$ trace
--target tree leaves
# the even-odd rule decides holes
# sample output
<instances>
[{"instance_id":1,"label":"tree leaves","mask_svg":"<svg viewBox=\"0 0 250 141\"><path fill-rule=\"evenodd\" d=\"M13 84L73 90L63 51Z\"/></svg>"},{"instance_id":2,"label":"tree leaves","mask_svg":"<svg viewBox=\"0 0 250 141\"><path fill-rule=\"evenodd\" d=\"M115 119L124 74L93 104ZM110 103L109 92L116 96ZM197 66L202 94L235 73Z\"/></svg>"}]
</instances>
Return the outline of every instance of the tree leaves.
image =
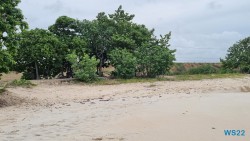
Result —
<instances>
[{"instance_id":1,"label":"tree leaves","mask_svg":"<svg viewBox=\"0 0 250 141\"><path fill-rule=\"evenodd\" d=\"M57 37L48 31L43 29L33 29L35 30L25 31L20 34L20 40L18 50L18 54L15 58L15 59L17 63L16 70L20 72L24 71L24 72L29 75L25 78L28 79L40 79L36 77L34 77L37 70L39 73L39 77L47 78L52 77L58 74L60 70L57 66L59 66L56 64L60 63L60 59L58 55L57 54L57 50L60 45L60 43Z\"/></svg>"},{"instance_id":2,"label":"tree leaves","mask_svg":"<svg viewBox=\"0 0 250 141\"><path fill-rule=\"evenodd\" d=\"M3 72L8 72L11 66L15 63L9 51L10 48L12 52L16 52L14 51L16 44L15 40L11 40L11 38L14 38L15 34L18 32L28 28L28 24L23 20L24 18L21 11L17 6L20 2L20 0L1 0L0 3L0 66L0 73Z\"/></svg>"},{"instance_id":3,"label":"tree leaves","mask_svg":"<svg viewBox=\"0 0 250 141\"><path fill-rule=\"evenodd\" d=\"M228 49L228 53L225 59L225 60L220 59L222 63L224 68L227 69L237 69L244 73L250 73L250 37L248 37L236 43L231 47Z\"/></svg>"}]
</instances>

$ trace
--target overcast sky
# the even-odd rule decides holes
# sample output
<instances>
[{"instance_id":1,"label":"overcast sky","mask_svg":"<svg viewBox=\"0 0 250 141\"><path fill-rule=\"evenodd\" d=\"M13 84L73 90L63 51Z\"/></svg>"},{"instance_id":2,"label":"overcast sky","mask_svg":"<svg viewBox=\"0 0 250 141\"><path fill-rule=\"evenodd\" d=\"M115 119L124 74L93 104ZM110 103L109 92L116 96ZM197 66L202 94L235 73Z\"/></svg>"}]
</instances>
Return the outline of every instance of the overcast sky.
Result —
<instances>
[{"instance_id":1,"label":"overcast sky","mask_svg":"<svg viewBox=\"0 0 250 141\"><path fill-rule=\"evenodd\" d=\"M124 10L131 14L135 14L134 22L141 24L145 24L150 29L155 28L155 35L165 34L172 30L171 49L177 49L176 56L178 62L219 62L219 58L224 58L227 52L227 49L234 43L250 35L250 0L23 0L19 6L22 10L27 22L29 23L30 28L42 28L46 29L55 22L58 17L64 15L81 20L86 19L90 20L94 19L99 12L105 12L108 14L112 13L117 9L119 5L122 5Z\"/></svg>"}]
</instances>

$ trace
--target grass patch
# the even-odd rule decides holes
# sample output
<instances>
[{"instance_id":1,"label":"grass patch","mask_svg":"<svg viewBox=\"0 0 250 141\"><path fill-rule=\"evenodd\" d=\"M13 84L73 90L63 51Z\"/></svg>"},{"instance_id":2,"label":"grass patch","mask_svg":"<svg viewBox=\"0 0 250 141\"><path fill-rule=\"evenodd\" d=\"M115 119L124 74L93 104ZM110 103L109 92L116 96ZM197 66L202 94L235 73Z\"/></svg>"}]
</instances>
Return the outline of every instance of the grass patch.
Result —
<instances>
[{"instance_id":1,"label":"grass patch","mask_svg":"<svg viewBox=\"0 0 250 141\"><path fill-rule=\"evenodd\" d=\"M97 81L91 84L98 85L115 85L119 84L136 83L151 83L159 81L179 81L196 80L210 79L227 78L241 78L247 75L244 74L232 73L230 74L203 74L187 75L189 74L181 75L176 75L169 77L171 76L164 76L157 78L141 78L123 79L104 79ZM154 85L151 86L154 87Z\"/></svg>"},{"instance_id":2,"label":"grass patch","mask_svg":"<svg viewBox=\"0 0 250 141\"><path fill-rule=\"evenodd\" d=\"M0 83L0 95L4 92L6 91L6 84L4 83Z\"/></svg>"},{"instance_id":3,"label":"grass patch","mask_svg":"<svg viewBox=\"0 0 250 141\"><path fill-rule=\"evenodd\" d=\"M135 83L144 83L151 82L149 83L160 81L171 81L169 80L171 79L162 77L160 78L140 78L124 79L105 79L97 81L92 84L97 85L115 85L120 84Z\"/></svg>"},{"instance_id":4,"label":"grass patch","mask_svg":"<svg viewBox=\"0 0 250 141\"><path fill-rule=\"evenodd\" d=\"M212 79L225 78L241 78L247 75L243 74L233 73L228 73L230 74L204 74L188 75L176 75L174 79L176 81L194 80Z\"/></svg>"},{"instance_id":5,"label":"grass patch","mask_svg":"<svg viewBox=\"0 0 250 141\"><path fill-rule=\"evenodd\" d=\"M20 80L14 80L6 85L9 87L23 87L30 88L34 86L37 86L31 82L31 81L23 79L18 79Z\"/></svg>"},{"instance_id":6,"label":"grass patch","mask_svg":"<svg viewBox=\"0 0 250 141\"><path fill-rule=\"evenodd\" d=\"M5 89L5 87L0 86L0 96L3 92L7 91Z\"/></svg>"}]
</instances>

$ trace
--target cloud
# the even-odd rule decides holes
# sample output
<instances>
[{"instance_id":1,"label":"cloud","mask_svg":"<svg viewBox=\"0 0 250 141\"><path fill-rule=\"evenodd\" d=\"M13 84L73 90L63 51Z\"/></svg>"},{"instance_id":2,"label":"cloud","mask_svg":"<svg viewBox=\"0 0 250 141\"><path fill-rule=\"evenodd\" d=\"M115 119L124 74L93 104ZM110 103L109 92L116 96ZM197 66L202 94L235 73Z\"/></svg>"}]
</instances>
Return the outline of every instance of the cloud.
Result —
<instances>
[{"instance_id":1,"label":"cloud","mask_svg":"<svg viewBox=\"0 0 250 141\"><path fill-rule=\"evenodd\" d=\"M179 62L191 62L189 61L196 62L219 62L220 58L224 58L227 53L228 48L234 44L236 40L237 41L245 37L241 34L237 32L230 32L226 31L221 33L203 34L182 35L179 35L175 36L171 43L172 44L171 48L177 50L176 55L178 63Z\"/></svg>"},{"instance_id":2,"label":"cloud","mask_svg":"<svg viewBox=\"0 0 250 141\"><path fill-rule=\"evenodd\" d=\"M218 9L222 7L223 6L219 3L215 1L212 1L208 3L208 6L209 8L215 10L213 9Z\"/></svg>"},{"instance_id":3,"label":"cloud","mask_svg":"<svg viewBox=\"0 0 250 141\"><path fill-rule=\"evenodd\" d=\"M49 10L51 10L53 12L59 12L63 10L65 8L62 2L63 1L58 0L53 3L49 5L45 5L44 8L44 9Z\"/></svg>"}]
</instances>

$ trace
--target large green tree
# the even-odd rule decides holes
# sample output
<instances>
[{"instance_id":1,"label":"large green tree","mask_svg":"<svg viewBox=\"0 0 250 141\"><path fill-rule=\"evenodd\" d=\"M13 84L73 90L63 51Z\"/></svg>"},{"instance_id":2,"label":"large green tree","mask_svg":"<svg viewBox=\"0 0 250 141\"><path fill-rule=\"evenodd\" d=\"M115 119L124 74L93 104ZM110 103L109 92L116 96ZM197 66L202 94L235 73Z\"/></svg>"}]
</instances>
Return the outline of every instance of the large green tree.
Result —
<instances>
[{"instance_id":1,"label":"large green tree","mask_svg":"<svg viewBox=\"0 0 250 141\"><path fill-rule=\"evenodd\" d=\"M98 66L98 73L102 75L102 68L105 64L111 60L111 62L116 68L116 73L122 77L128 78L134 76L133 69L134 63L130 65L127 63L123 63L129 60L128 58L132 53L132 58L136 57L137 67L138 74L142 73L142 76L155 77L153 76L164 74L168 71L172 64L174 59L174 50L169 50L169 45L170 33L163 36L157 40L154 34L154 30L150 30L144 25L137 24L133 22L134 15L125 12L122 8L122 6L118 6L120 7L112 14L107 15L103 12L99 13L96 19L92 21L85 21L85 30L81 33L88 36L85 37L90 40L88 42L88 47L91 51L91 54L96 56L100 60L100 64ZM127 66L130 68L124 68L124 72L121 66ZM123 74L128 71L131 74ZM116 61L117 58L120 61Z\"/></svg>"},{"instance_id":2,"label":"large green tree","mask_svg":"<svg viewBox=\"0 0 250 141\"><path fill-rule=\"evenodd\" d=\"M26 29L28 24L23 20L24 18L21 10L18 8L17 7L20 2L20 0L1 0L0 3L0 73L3 72L8 72L10 68L10 67L14 62L12 56L11 54L10 56L10 52L15 52L15 46L17 42L11 38L14 38L18 31Z\"/></svg>"},{"instance_id":3,"label":"large green tree","mask_svg":"<svg viewBox=\"0 0 250 141\"><path fill-rule=\"evenodd\" d=\"M65 16L60 16L53 25L49 27L49 31L50 31L56 35L62 44L61 45L58 49L59 57L60 55L61 67L61 74L63 77L63 72L67 71L67 77L72 77L72 68L70 62L66 60L66 56L71 53L76 52L77 55L80 56L86 51L86 39L80 34L79 29L79 21L75 19Z\"/></svg>"},{"instance_id":4,"label":"large green tree","mask_svg":"<svg viewBox=\"0 0 250 141\"><path fill-rule=\"evenodd\" d=\"M174 56L175 50L170 50L169 47L170 46L169 42L171 34L172 33L169 33L159 39L153 38L147 42L146 42L141 46L136 49L135 54L135 55L137 59L137 73L139 76L148 77L155 77L159 75L163 75L168 71L169 71L172 65L173 65L173 61L175 60L175 54Z\"/></svg>"},{"instance_id":5,"label":"large green tree","mask_svg":"<svg viewBox=\"0 0 250 141\"><path fill-rule=\"evenodd\" d=\"M103 74L102 69L105 65L105 64L108 59L108 53L111 49L111 38L114 33L114 28L111 23L112 22L104 12L102 12L97 15L96 19L92 21L92 25L90 30L89 36L91 41L88 43L90 43L88 47L90 48L91 52L91 54L97 57L100 61L97 68L97 72L101 77Z\"/></svg>"},{"instance_id":6,"label":"large green tree","mask_svg":"<svg viewBox=\"0 0 250 141\"><path fill-rule=\"evenodd\" d=\"M250 37L248 37L244 39L239 41L232 46L228 49L228 53L225 59L221 59L222 64L225 69L231 69L231 70L235 69L239 70L244 73L250 73Z\"/></svg>"},{"instance_id":7,"label":"large green tree","mask_svg":"<svg viewBox=\"0 0 250 141\"><path fill-rule=\"evenodd\" d=\"M109 14L109 17L112 22L113 25L112 25L115 29L112 35L112 41L111 41L113 49L114 48L119 48L126 49L133 52L136 48L140 46L145 42L146 42L151 39L151 35L153 34L153 30L150 30L145 27L145 25L142 25L134 23L133 20L135 16L135 15L127 13L122 9L122 6L118 6L120 7L112 14Z\"/></svg>"},{"instance_id":8,"label":"large green tree","mask_svg":"<svg viewBox=\"0 0 250 141\"><path fill-rule=\"evenodd\" d=\"M33 29L35 30L25 31L20 34L20 38L17 56L16 55L15 59L17 63L16 66L16 70L20 72L24 72L24 77L27 79L33 79L48 78L52 77L56 75L60 72L60 56L58 53L58 49L61 45L60 41L59 41L55 35L46 30L42 29Z\"/></svg>"},{"instance_id":9,"label":"large green tree","mask_svg":"<svg viewBox=\"0 0 250 141\"><path fill-rule=\"evenodd\" d=\"M97 71L99 75L102 75L102 68L108 65L109 59L110 54L112 50L117 49L126 49L131 53L145 42L151 39L152 31L148 30L144 25L139 25L133 22L134 15L125 12L122 8L122 6L118 6L120 7L112 14L107 15L103 12L98 14L95 20L91 21L84 20L80 22L79 31L85 38L87 42L88 50L91 56L96 56L100 60Z\"/></svg>"}]
</instances>

